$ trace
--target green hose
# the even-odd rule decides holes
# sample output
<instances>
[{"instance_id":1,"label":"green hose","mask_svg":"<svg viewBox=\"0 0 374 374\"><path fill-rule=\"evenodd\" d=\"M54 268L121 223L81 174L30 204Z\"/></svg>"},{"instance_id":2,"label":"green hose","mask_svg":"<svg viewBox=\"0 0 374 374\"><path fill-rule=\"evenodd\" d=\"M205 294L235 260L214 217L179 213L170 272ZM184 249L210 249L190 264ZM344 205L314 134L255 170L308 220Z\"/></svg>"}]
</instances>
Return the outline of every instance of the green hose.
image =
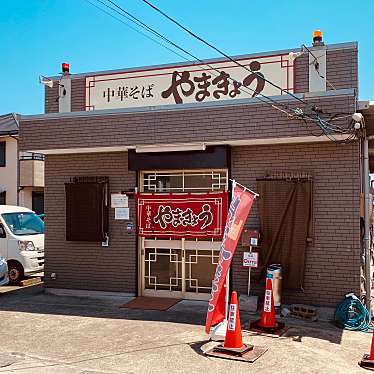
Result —
<instances>
[{"instance_id":1,"label":"green hose","mask_svg":"<svg viewBox=\"0 0 374 374\"><path fill-rule=\"evenodd\" d=\"M337 307L335 313L335 320L340 327L344 329L356 331L371 332L373 331L373 327L370 320L370 315L368 311L359 299L353 294L348 294L345 298Z\"/></svg>"}]
</instances>

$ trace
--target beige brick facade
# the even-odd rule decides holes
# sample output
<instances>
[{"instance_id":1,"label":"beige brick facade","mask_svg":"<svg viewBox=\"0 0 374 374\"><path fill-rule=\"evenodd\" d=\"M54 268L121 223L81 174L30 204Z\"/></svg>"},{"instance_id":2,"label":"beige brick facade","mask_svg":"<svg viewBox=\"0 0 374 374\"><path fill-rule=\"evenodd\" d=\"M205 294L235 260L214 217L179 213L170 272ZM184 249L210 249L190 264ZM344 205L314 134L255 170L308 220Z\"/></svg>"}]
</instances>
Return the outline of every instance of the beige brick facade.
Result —
<instances>
[{"instance_id":1,"label":"beige brick facade","mask_svg":"<svg viewBox=\"0 0 374 374\"><path fill-rule=\"evenodd\" d=\"M21 119L20 145L23 150L51 152L62 149L66 154L47 154L45 169L46 249L46 285L50 287L84 289L136 293L138 280L137 239L135 232L127 232L124 221L115 221L110 209L110 246L103 249L99 243L65 242L64 183L77 176L109 176L110 193L135 189L138 183L136 173L128 170L126 149L140 145L203 142L210 144L231 144L231 176L241 183L256 189L256 179L263 177L267 171L303 171L312 174L314 187L313 195L314 205L313 211L314 229L313 241L307 248L306 260L305 287L303 291L285 292L285 301L334 306L346 292L360 293L360 222L359 201L361 180L360 175L360 147L357 141L346 144L322 142L311 134L311 129L298 119L292 119L263 103L252 100L208 105L185 106L151 110L145 108L134 111L84 112L85 77L78 76L72 79L72 113L58 114L58 105L55 99L57 92L56 88L46 90L45 103L47 116L26 116ZM352 113L357 104L357 46L350 44L327 51L327 79L337 90L331 90L328 94L305 98L309 104L318 105L326 113ZM233 263L233 285L238 291L246 292L248 271L240 265L243 248L239 248ZM303 93L308 91L308 57L303 55L296 62L295 84L296 92ZM259 227L258 208L256 203L246 226ZM135 225L135 201L130 198L131 220ZM299 138L301 142L293 144L274 144L281 140L294 139ZM304 106L290 97L286 103L294 108ZM122 152L105 152L105 147L124 147ZM81 153L85 148L102 149L102 153ZM259 294L263 293L261 284L254 283L254 290ZM253 145L255 141L261 141L264 145ZM55 281L48 276L56 272ZM245 140L247 145L237 146ZM340 124L348 119L341 118Z\"/></svg>"}]
</instances>

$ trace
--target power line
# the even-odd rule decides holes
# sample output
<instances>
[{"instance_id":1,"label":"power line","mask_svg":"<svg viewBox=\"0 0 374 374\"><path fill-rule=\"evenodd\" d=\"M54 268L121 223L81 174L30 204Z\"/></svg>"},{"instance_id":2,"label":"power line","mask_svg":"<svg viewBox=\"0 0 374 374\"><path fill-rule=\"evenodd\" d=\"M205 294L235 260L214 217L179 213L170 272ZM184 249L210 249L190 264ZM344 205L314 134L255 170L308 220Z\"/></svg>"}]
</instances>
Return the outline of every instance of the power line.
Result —
<instances>
[{"instance_id":1,"label":"power line","mask_svg":"<svg viewBox=\"0 0 374 374\"><path fill-rule=\"evenodd\" d=\"M269 97L247 86L239 86L238 89L243 92L250 94L249 92L243 89L245 87L255 93L252 97L259 94L267 100L264 100L257 96L258 100L285 114L289 117L297 118L301 120L307 125L308 131L314 136L319 136L310 131L307 120L309 120L318 125L324 134L329 137L329 139L336 141L331 134L334 131L342 134L350 132L352 135L352 129L344 129L339 126L330 124L319 116L318 112L314 112L314 107L311 108L312 113L308 114L303 110L299 108L293 109L284 103L280 103ZM202 60L177 44L173 42L155 30L111 0L106 0L117 8L116 10L101 0L96 0L106 7L132 22L137 26L143 29L177 49L190 56L201 63L201 66L206 66L220 74L221 74L221 71ZM195 65L196 61L192 61L170 48L149 36L130 26L126 23L99 7L86 0L92 5L114 18L120 21L130 28L167 49L185 60L189 61ZM267 80L262 76L238 63L229 56L222 54L227 58L242 67L281 90L287 93L308 107L310 105L296 96ZM230 76L227 78L235 83L239 82ZM282 105L285 109L278 107ZM151 3L148 4L153 7ZM180 27L184 28L181 24ZM117 9L121 11L120 13Z\"/></svg>"},{"instance_id":2,"label":"power line","mask_svg":"<svg viewBox=\"0 0 374 374\"><path fill-rule=\"evenodd\" d=\"M112 0L106 0L120 10L126 15L132 19L135 23L144 28L148 31L159 37L170 44L179 49L194 59L200 62L204 65L209 67L210 69L214 70L220 74L221 72L216 68L215 68L191 53L170 40L163 35L158 32L154 29L146 24L138 18L129 12L124 9ZM265 95L254 90L249 87L245 87L255 93L259 94L269 100L278 105L278 102ZM249 69L246 69L265 81L267 80L263 76L256 73ZM234 82L238 81L233 78L230 79ZM243 92L249 93L248 92L241 89L242 93ZM279 87L280 91L282 89ZM119 11L113 10L117 12ZM101 0L96 0L99 1Z\"/></svg>"},{"instance_id":3,"label":"power line","mask_svg":"<svg viewBox=\"0 0 374 374\"><path fill-rule=\"evenodd\" d=\"M143 28L144 29L148 32L154 35L163 40L167 43L178 49L187 55L188 55L194 59L198 59L198 58L183 48L161 34L143 22L138 18L127 11L114 2L110 0L106 0L110 3L116 7L117 9L115 9L111 7L107 4L100 0L96 0L98 1L110 9L134 23L139 27ZM118 8L121 12L117 10ZM185 57L182 58L186 59Z\"/></svg>"},{"instance_id":4,"label":"power line","mask_svg":"<svg viewBox=\"0 0 374 374\"><path fill-rule=\"evenodd\" d=\"M286 90L254 71L242 64L241 64L221 50L205 40L187 28L167 14L151 3L147 0L140 0L142 1L162 15L168 19L182 29L195 38L211 48L232 62L248 71L249 72L256 75L261 78L266 82L270 84L278 89L282 92L284 92L300 102L306 105L308 105L306 102L295 95ZM111 0L108 1L112 2Z\"/></svg>"},{"instance_id":5,"label":"power line","mask_svg":"<svg viewBox=\"0 0 374 374\"><path fill-rule=\"evenodd\" d=\"M111 7L107 4L100 0L96 0L105 6L113 11L129 20L137 25L137 26L142 28L165 41L174 47L180 50L194 59L200 62L202 66L206 66L215 71L219 74L221 74L221 71L191 53L170 40L155 30L127 11L111 0L107 0L117 8L115 9ZM275 109L286 114L289 118L293 116L293 114L286 111L291 109L282 103L279 103L273 99L249 87L245 88L250 90L257 95L260 95L270 101L268 102L257 96L257 99L269 105ZM187 59L164 45L157 42L158 44L163 46L184 59L193 63L195 62ZM250 95L250 93L241 86L237 88L241 91ZM227 78L236 83L238 81L231 77ZM282 109L278 106L284 106L287 109ZM121 10L123 13L120 12L117 9ZM99 8L100 10L104 11L103 9ZM113 18L118 19L117 16ZM271 101L274 104L270 104Z\"/></svg>"},{"instance_id":6,"label":"power line","mask_svg":"<svg viewBox=\"0 0 374 374\"><path fill-rule=\"evenodd\" d=\"M211 48L232 62L250 72L260 77L265 81L278 89L282 92L284 92L308 107L308 103L298 97L292 93L282 88L273 82L267 79L261 75L235 60L230 56L224 52L184 26L179 22L167 14L147 0L141 0L146 4L179 27L193 37ZM323 130L326 135L328 135L333 131L344 133L350 132L351 134L352 130L350 129L342 129L341 127L333 125L320 118L319 114L317 113L313 116L303 114L303 117L306 117L316 122L319 127ZM335 91L335 87L325 78L321 75L318 69L318 61L317 59L308 48L304 45L308 52L313 55L317 64L316 67L317 72L320 77L326 79L326 81Z\"/></svg>"},{"instance_id":7,"label":"power line","mask_svg":"<svg viewBox=\"0 0 374 374\"><path fill-rule=\"evenodd\" d=\"M182 58L185 59L186 57L173 50L167 46L159 42L151 37L125 22L121 19L115 16L109 12L102 8L101 8L89 0L84 0L104 13L122 23L128 27L132 30L152 41L163 47ZM95 0L106 6L108 6L100 0Z\"/></svg>"}]
</instances>

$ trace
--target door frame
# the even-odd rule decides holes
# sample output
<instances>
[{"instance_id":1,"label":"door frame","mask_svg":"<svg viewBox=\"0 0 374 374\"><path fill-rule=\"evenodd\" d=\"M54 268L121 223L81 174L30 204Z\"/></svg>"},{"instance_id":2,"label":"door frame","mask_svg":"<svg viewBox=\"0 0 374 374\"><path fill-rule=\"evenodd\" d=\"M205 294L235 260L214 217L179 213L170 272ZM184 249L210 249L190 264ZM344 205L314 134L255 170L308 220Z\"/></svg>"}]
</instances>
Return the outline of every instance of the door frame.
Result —
<instances>
[{"instance_id":1,"label":"door frame","mask_svg":"<svg viewBox=\"0 0 374 374\"><path fill-rule=\"evenodd\" d=\"M210 293L204 294L198 294L201 296L196 296L196 293L190 292L157 290L152 292L145 289L145 260L145 240L156 240L161 243L162 239L158 239L146 238L138 236L138 271L137 294L140 296L167 297L174 298L179 298L195 300L210 300ZM204 189L204 192L214 191L216 192L228 190L230 167L218 168L184 169L169 169L139 170L137 174L139 190L140 193L144 192L144 175L148 173L166 173L171 174L194 173L210 174L216 172L226 172L225 177L222 178L222 184L226 187L223 189L214 189L213 184L211 189ZM201 243L209 243L219 250L222 241L208 241L188 240L182 238L174 241L177 242L182 242L183 247L191 241ZM182 269L184 280L185 278L185 256L184 249L182 249ZM185 289L185 283L182 279L182 285ZM191 190L183 192L195 192ZM172 240L164 240L170 243ZM162 192L154 191L157 193L164 193ZM219 182L221 185L221 180Z\"/></svg>"}]
</instances>

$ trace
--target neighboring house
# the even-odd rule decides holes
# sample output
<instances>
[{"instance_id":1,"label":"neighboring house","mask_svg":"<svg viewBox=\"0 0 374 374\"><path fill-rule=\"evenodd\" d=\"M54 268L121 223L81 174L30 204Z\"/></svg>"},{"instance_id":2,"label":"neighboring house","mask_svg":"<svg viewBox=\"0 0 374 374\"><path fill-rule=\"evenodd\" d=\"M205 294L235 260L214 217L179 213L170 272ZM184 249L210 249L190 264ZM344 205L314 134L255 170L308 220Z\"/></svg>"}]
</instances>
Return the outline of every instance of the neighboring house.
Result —
<instances>
[{"instance_id":1,"label":"neighboring house","mask_svg":"<svg viewBox=\"0 0 374 374\"><path fill-rule=\"evenodd\" d=\"M0 116L0 205L18 205L27 207L39 213L44 213L44 156L36 153L19 152L18 145L18 134L19 130L18 115L14 113L11 113Z\"/></svg>"}]
</instances>

